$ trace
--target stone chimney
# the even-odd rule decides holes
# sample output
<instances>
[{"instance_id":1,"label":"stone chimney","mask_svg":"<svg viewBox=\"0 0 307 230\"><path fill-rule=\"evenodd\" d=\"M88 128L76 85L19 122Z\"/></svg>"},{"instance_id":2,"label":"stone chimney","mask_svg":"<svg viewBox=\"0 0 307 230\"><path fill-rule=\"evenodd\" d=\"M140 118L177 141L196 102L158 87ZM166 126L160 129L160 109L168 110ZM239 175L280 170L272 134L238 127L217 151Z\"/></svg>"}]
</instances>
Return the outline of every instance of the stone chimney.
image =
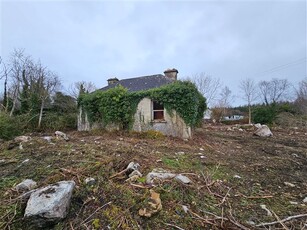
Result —
<instances>
[{"instance_id":1,"label":"stone chimney","mask_svg":"<svg viewBox=\"0 0 307 230\"><path fill-rule=\"evenodd\" d=\"M171 79L176 80L177 80L177 78L178 70L174 68L172 69L168 69L164 71L165 76Z\"/></svg>"},{"instance_id":2,"label":"stone chimney","mask_svg":"<svg viewBox=\"0 0 307 230\"><path fill-rule=\"evenodd\" d=\"M116 78L111 78L107 80L108 82L108 84L109 86L114 84L118 82L119 80L115 77Z\"/></svg>"}]
</instances>

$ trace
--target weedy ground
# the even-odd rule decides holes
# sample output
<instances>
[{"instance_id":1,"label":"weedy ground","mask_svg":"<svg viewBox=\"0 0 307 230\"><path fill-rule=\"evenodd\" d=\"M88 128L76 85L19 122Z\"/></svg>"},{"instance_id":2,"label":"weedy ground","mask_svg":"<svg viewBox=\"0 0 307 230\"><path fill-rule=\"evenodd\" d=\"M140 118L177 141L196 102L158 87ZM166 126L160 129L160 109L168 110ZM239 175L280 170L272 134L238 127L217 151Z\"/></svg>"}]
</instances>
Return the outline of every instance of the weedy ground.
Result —
<instances>
[{"instance_id":1,"label":"weedy ground","mask_svg":"<svg viewBox=\"0 0 307 230\"><path fill-rule=\"evenodd\" d=\"M274 137L264 138L253 136L253 128L247 126L231 129L232 126L207 125L196 130L193 139L187 141L176 138L165 137L155 132L142 133L106 132L69 132L70 141L53 139L51 144L42 138L43 134L31 134L32 140L22 144L22 150L18 147L8 150L9 142L0 143L0 229L32 229L23 218L25 204L16 198L20 195L14 190L14 186L25 179L34 179L40 187L63 180L74 180L76 184L67 218L49 229L252 229L307 229L307 216L295 218L284 222L285 218L307 213L307 204L302 202L307 195L307 130L297 130L273 128ZM150 187L145 184L145 176L155 168L162 168L175 173L181 173L191 179L192 183L186 185L174 180L164 180ZM161 195L162 210L149 218L139 216L138 210L146 206L150 196L150 188ZM110 179L111 176L123 170L132 161L139 163L143 176L133 183L125 182L127 175L120 176ZM88 177L96 178L96 184L89 186L83 181ZM265 205L272 214L270 217L260 205ZM289 186L284 182L292 183L294 187ZM30 160L22 163L26 159Z\"/></svg>"}]
</instances>

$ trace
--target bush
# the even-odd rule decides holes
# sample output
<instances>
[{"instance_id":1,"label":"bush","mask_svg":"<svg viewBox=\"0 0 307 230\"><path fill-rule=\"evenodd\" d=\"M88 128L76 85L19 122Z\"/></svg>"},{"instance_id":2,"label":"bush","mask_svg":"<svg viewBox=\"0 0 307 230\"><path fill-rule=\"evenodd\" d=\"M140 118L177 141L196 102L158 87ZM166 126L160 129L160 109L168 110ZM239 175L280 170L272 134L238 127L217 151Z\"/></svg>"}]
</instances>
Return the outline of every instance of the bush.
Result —
<instances>
[{"instance_id":1,"label":"bush","mask_svg":"<svg viewBox=\"0 0 307 230\"><path fill-rule=\"evenodd\" d=\"M21 134L21 129L19 128L19 124L17 120L12 118L8 115L0 112L0 138L6 140L8 140L13 138L16 136Z\"/></svg>"}]
</instances>

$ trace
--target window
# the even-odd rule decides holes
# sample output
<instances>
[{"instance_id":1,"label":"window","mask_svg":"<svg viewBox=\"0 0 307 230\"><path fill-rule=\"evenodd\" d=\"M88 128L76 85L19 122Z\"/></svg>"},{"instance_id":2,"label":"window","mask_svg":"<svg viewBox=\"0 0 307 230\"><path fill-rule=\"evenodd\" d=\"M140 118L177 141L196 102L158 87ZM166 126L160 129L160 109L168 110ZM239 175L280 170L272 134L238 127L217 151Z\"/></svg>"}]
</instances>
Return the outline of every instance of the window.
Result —
<instances>
[{"instance_id":1,"label":"window","mask_svg":"<svg viewBox=\"0 0 307 230\"><path fill-rule=\"evenodd\" d=\"M153 120L164 120L164 108L163 104L160 103L156 101L153 101Z\"/></svg>"}]
</instances>

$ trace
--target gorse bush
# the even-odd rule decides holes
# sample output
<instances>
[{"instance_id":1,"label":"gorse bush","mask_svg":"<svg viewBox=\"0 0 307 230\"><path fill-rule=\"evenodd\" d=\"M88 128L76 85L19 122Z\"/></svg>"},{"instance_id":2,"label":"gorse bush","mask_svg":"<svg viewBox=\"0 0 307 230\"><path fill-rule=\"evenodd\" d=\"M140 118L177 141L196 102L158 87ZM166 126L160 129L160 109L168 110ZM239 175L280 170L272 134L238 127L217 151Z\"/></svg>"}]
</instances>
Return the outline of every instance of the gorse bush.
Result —
<instances>
[{"instance_id":1,"label":"gorse bush","mask_svg":"<svg viewBox=\"0 0 307 230\"><path fill-rule=\"evenodd\" d=\"M90 122L98 122L107 125L111 123L116 124L125 129L131 127L138 103L144 98L149 98L163 104L167 111L171 116L174 109L188 125L194 127L201 123L203 116L203 114L207 107L206 104L206 100L197 89L193 83L184 81L176 81L176 82L162 86L162 87L151 89L144 91L130 92L124 87L120 86L104 91L97 91L91 94L84 94L79 97L78 101L78 105L82 107L88 114Z\"/></svg>"}]
</instances>

